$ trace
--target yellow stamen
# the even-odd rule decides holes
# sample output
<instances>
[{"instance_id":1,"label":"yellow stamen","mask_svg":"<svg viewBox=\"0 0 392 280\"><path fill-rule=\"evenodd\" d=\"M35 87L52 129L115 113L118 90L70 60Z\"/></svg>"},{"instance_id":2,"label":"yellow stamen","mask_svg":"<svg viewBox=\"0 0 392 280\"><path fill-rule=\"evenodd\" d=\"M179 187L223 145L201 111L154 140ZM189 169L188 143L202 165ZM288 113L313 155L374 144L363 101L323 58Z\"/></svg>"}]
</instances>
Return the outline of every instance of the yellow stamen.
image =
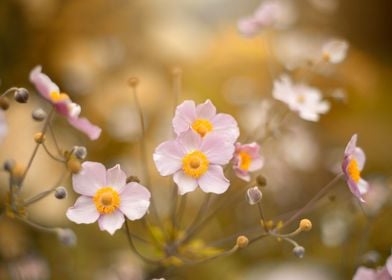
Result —
<instances>
[{"instance_id":1,"label":"yellow stamen","mask_svg":"<svg viewBox=\"0 0 392 280\"><path fill-rule=\"evenodd\" d=\"M212 131L213 127L212 123L208 120L204 119L196 119L192 124L192 129L198 133L201 137L204 137L208 132Z\"/></svg>"},{"instance_id":2,"label":"yellow stamen","mask_svg":"<svg viewBox=\"0 0 392 280\"><path fill-rule=\"evenodd\" d=\"M64 93L55 92L51 92L49 96L50 96L51 101L56 102L54 103L59 102L70 99L68 95Z\"/></svg>"},{"instance_id":3,"label":"yellow stamen","mask_svg":"<svg viewBox=\"0 0 392 280\"><path fill-rule=\"evenodd\" d=\"M252 159L250 155L246 152L243 151L239 152L240 162L240 169L247 171L249 168L252 161Z\"/></svg>"},{"instance_id":4,"label":"yellow stamen","mask_svg":"<svg viewBox=\"0 0 392 280\"><path fill-rule=\"evenodd\" d=\"M182 160L183 164L182 168L186 175L191 176L191 177L198 178L204 174L208 169L209 165L209 162L206 156L206 155L199 151L196 151L186 154Z\"/></svg>"},{"instance_id":5,"label":"yellow stamen","mask_svg":"<svg viewBox=\"0 0 392 280\"><path fill-rule=\"evenodd\" d=\"M354 159L351 159L348 164L347 169L347 171L351 179L356 183L358 183L360 180L361 176L360 171L358 166L358 162Z\"/></svg>"},{"instance_id":6,"label":"yellow stamen","mask_svg":"<svg viewBox=\"0 0 392 280\"><path fill-rule=\"evenodd\" d=\"M97 191L93 198L93 200L97 209L100 214L109 214L114 212L120 205L120 197L117 191L112 188L113 187L107 186L109 187L103 187Z\"/></svg>"},{"instance_id":7,"label":"yellow stamen","mask_svg":"<svg viewBox=\"0 0 392 280\"><path fill-rule=\"evenodd\" d=\"M301 94L297 96L297 102L300 103L304 103L305 102L305 98L304 95Z\"/></svg>"}]
</instances>

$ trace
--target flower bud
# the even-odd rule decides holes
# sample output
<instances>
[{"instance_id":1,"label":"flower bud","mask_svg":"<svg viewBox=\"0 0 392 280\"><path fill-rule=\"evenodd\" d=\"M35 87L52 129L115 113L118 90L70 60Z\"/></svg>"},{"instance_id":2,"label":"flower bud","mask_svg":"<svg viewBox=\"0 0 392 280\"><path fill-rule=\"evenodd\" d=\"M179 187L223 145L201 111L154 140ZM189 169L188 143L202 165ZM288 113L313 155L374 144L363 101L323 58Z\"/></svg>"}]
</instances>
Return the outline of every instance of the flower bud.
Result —
<instances>
[{"instance_id":1,"label":"flower bud","mask_svg":"<svg viewBox=\"0 0 392 280\"><path fill-rule=\"evenodd\" d=\"M258 186L263 187L267 185L267 181L265 177L261 175L258 175L256 178L256 182Z\"/></svg>"},{"instance_id":2,"label":"flower bud","mask_svg":"<svg viewBox=\"0 0 392 280\"><path fill-rule=\"evenodd\" d=\"M83 146L75 146L73 149L73 153L77 159L82 160L84 160L87 156L87 149Z\"/></svg>"},{"instance_id":3,"label":"flower bud","mask_svg":"<svg viewBox=\"0 0 392 280\"><path fill-rule=\"evenodd\" d=\"M303 219L300 221L299 228L303 231L310 231L312 228L312 224L310 220L308 219Z\"/></svg>"},{"instance_id":4,"label":"flower bud","mask_svg":"<svg viewBox=\"0 0 392 280\"><path fill-rule=\"evenodd\" d=\"M45 134L44 134L41 132L37 132L34 136L34 140L37 144L41 144L45 142L46 139Z\"/></svg>"},{"instance_id":5,"label":"flower bud","mask_svg":"<svg viewBox=\"0 0 392 280\"><path fill-rule=\"evenodd\" d=\"M128 80L128 82L129 86L133 87L137 87L139 83L139 79L136 77L130 77Z\"/></svg>"},{"instance_id":6,"label":"flower bud","mask_svg":"<svg viewBox=\"0 0 392 280\"><path fill-rule=\"evenodd\" d=\"M65 228L59 228L55 231L57 231L57 235L61 243L67 246L75 246L77 241L77 238L75 234L71 229Z\"/></svg>"},{"instance_id":7,"label":"flower bud","mask_svg":"<svg viewBox=\"0 0 392 280\"><path fill-rule=\"evenodd\" d=\"M249 243L249 241L247 237L243 235L242 235L238 236L238 237L236 241L236 245L240 248L242 249L243 248L247 247Z\"/></svg>"},{"instance_id":8,"label":"flower bud","mask_svg":"<svg viewBox=\"0 0 392 280\"><path fill-rule=\"evenodd\" d=\"M39 108L35 109L32 113L32 117L34 120L39 122L45 120L47 116L47 114L43 109Z\"/></svg>"},{"instance_id":9,"label":"flower bud","mask_svg":"<svg viewBox=\"0 0 392 280\"><path fill-rule=\"evenodd\" d=\"M60 186L55 189L55 194L54 194L57 199L62 199L66 198L67 194L67 190L62 186Z\"/></svg>"},{"instance_id":10,"label":"flower bud","mask_svg":"<svg viewBox=\"0 0 392 280\"><path fill-rule=\"evenodd\" d=\"M8 172L11 172L15 165L15 161L10 159L6 160L3 164L3 169Z\"/></svg>"},{"instance_id":11,"label":"flower bud","mask_svg":"<svg viewBox=\"0 0 392 280\"><path fill-rule=\"evenodd\" d=\"M74 174L80 173L79 172L81 169L81 164L79 160L75 158L72 158L67 161L67 167L70 172Z\"/></svg>"},{"instance_id":12,"label":"flower bud","mask_svg":"<svg viewBox=\"0 0 392 280\"><path fill-rule=\"evenodd\" d=\"M305 248L301 246L295 246L292 252L293 252L293 254L299 258L303 258L305 253Z\"/></svg>"},{"instance_id":13,"label":"flower bud","mask_svg":"<svg viewBox=\"0 0 392 280\"><path fill-rule=\"evenodd\" d=\"M6 110L8 109L10 105L8 99L4 97L1 97L0 100L0 108L5 111Z\"/></svg>"},{"instance_id":14,"label":"flower bud","mask_svg":"<svg viewBox=\"0 0 392 280\"><path fill-rule=\"evenodd\" d=\"M247 200L250 205L254 205L258 203L262 198L262 193L256 185L255 187L251 188L248 189L246 193L247 194L246 196Z\"/></svg>"},{"instance_id":15,"label":"flower bud","mask_svg":"<svg viewBox=\"0 0 392 280\"><path fill-rule=\"evenodd\" d=\"M29 93L27 89L23 88L19 88L15 91L14 98L15 100L20 103L26 103L28 101L29 97Z\"/></svg>"},{"instance_id":16,"label":"flower bud","mask_svg":"<svg viewBox=\"0 0 392 280\"><path fill-rule=\"evenodd\" d=\"M136 176L130 176L126 179L126 183L137 182L135 183L140 183L140 179Z\"/></svg>"}]
</instances>

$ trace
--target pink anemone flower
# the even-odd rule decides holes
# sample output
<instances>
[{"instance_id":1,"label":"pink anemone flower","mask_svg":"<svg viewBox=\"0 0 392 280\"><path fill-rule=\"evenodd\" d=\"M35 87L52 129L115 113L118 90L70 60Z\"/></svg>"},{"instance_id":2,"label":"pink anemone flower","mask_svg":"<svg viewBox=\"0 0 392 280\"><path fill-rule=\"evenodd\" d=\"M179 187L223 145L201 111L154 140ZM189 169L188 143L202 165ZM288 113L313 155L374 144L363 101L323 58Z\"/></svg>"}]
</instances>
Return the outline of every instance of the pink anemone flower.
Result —
<instances>
[{"instance_id":1,"label":"pink anemone flower","mask_svg":"<svg viewBox=\"0 0 392 280\"><path fill-rule=\"evenodd\" d=\"M365 202L363 196L368 192L369 188L368 182L361 178L361 172L364 166L366 159L365 154L362 149L356 146L357 139L357 135L354 134L347 145L344 154L344 158L342 164L342 169L351 192L362 202Z\"/></svg>"},{"instance_id":2,"label":"pink anemone flower","mask_svg":"<svg viewBox=\"0 0 392 280\"><path fill-rule=\"evenodd\" d=\"M42 73L42 66L36 66L30 73L30 80L35 86L40 95L52 104L58 113L63 116L66 117L68 121L72 126L86 134L92 141L98 139L101 133L101 128L98 127L92 124L85 118L79 117L81 111L81 107L77 104L73 102L68 95L64 93L60 93L59 87L54 83L51 80L46 74Z\"/></svg>"},{"instance_id":3,"label":"pink anemone flower","mask_svg":"<svg viewBox=\"0 0 392 280\"><path fill-rule=\"evenodd\" d=\"M198 133L202 138L209 134L216 134L233 144L239 136L239 129L236 120L230 115L222 113L217 114L215 107L209 99L202 104L196 105L194 101L188 100L177 106L176 112L172 122L175 133L178 135L190 129Z\"/></svg>"},{"instance_id":4,"label":"pink anemone flower","mask_svg":"<svg viewBox=\"0 0 392 280\"><path fill-rule=\"evenodd\" d=\"M250 172L257 171L263 167L264 161L260 154L260 147L257 143L253 142L253 143L241 145L240 143L235 143L235 151L233 159L233 168L236 176L248 182L250 181Z\"/></svg>"},{"instance_id":5,"label":"pink anemone flower","mask_svg":"<svg viewBox=\"0 0 392 280\"><path fill-rule=\"evenodd\" d=\"M377 269L373 269L365 267L362 266L358 268L353 278L353 280L392 280L392 256L390 256L387 260L385 266L381 268Z\"/></svg>"},{"instance_id":6,"label":"pink anemone flower","mask_svg":"<svg viewBox=\"0 0 392 280\"><path fill-rule=\"evenodd\" d=\"M105 230L113 235L115 231L121 228L125 220L124 215L130 220L136 220L142 218L146 213L150 204L150 192L144 187L136 182L126 183L127 176L121 169L119 164L110 169L106 170L104 166L99 163L86 161L82 165L82 169L80 173L73 175L72 179L74 191L82 195L76 201L73 207L69 208L66 213L68 219L78 224L89 224L97 221L101 230Z\"/></svg>"},{"instance_id":7,"label":"pink anemone flower","mask_svg":"<svg viewBox=\"0 0 392 280\"><path fill-rule=\"evenodd\" d=\"M156 149L153 156L157 169L162 176L166 176L174 174L173 178L178 187L180 195L193 191L199 186L205 192L209 192L219 194L224 193L229 187L229 180L225 178L221 165L227 164L233 156L234 149L234 145L224 140L216 134L209 134L204 137L202 137L197 133L192 130L188 130L177 137L177 139L161 143Z\"/></svg>"}]
</instances>

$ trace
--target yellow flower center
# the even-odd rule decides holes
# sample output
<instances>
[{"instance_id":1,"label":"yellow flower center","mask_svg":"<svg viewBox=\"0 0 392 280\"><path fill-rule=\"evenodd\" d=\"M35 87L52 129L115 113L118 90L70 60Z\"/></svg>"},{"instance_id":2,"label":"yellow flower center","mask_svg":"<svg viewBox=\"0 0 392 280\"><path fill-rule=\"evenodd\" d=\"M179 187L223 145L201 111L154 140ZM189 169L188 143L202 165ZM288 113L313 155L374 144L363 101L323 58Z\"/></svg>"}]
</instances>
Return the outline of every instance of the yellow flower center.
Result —
<instances>
[{"instance_id":1,"label":"yellow flower center","mask_svg":"<svg viewBox=\"0 0 392 280\"><path fill-rule=\"evenodd\" d=\"M351 179L356 183L358 183L359 182L361 177L360 171L358 166L358 162L354 159L351 159L348 164L347 169L347 171Z\"/></svg>"},{"instance_id":2,"label":"yellow flower center","mask_svg":"<svg viewBox=\"0 0 392 280\"><path fill-rule=\"evenodd\" d=\"M50 96L51 101L55 102L53 103L60 102L66 100L70 99L68 98L70 97L66 94L64 93L55 92L51 92L49 96Z\"/></svg>"},{"instance_id":3,"label":"yellow flower center","mask_svg":"<svg viewBox=\"0 0 392 280\"><path fill-rule=\"evenodd\" d=\"M250 155L246 152L243 151L239 152L240 162L240 169L247 171L249 168L252 161L252 159Z\"/></svg>"},{"instance_id":4,"label":"yellow flower center","mask_svg":"<svg viewBox=\"0 0 392 280\"><path fill-rule=\"evenodd\" d=\"M209 162L206 156L206 155L199 151L193 151L193 152L186 154L182 160L183 165L182 168L185 173L189 176L196 178L198 178L204 174L208 169L209 165Z\"/></svg>"},{"instance_id":5,"label":"yellow flower center","mask_svg":"<svg viewBox=\"0 0 392 280\"><path fill-rule=\"evenodd\" d=\"M302 104L303 103L305 102L305 98L304 95L301 94L297 96L297 102Z\"/></svg>"},{"instance_id":6,"label":"yellow flower center","mask_svg":"<svg viewBox=\"0 0 392 280\"><path fill-rule=\"evenodd\" d=\"M112 188L113 187L108 186L107 187L103 187L99 189L96 193L93 198L96 208L100 214L109 214L114 212L120 205L120 197L117 191Z\"/></svg>"},{"instance_id":7,"label":"yellow flower center","mask_svg":"<svg viewBox=\"0 0 392 280\"><path fill-rule=\"evenodd\" d=\"M213 127L212 123L208 120L204 119L196 119L192 124L192 129L198 133L201 137L204 137L208 132L212 131Z\"/></svg>"}]
</instances>

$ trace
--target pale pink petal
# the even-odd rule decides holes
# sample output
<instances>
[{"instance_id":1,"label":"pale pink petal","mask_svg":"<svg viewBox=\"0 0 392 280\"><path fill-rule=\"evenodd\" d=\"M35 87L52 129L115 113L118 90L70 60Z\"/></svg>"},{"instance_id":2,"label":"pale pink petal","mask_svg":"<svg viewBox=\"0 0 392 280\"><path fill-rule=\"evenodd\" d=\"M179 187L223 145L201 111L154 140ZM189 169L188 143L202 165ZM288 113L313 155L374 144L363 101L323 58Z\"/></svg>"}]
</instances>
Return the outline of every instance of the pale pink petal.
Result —
<instances>
[{"instance_id":1,"label":"pale pink petal","mask_svg":"<svg viewBox=\"0 0 392 280\"><path fill-rule=\"evenodd\" d=\"M353 278L353 280L377 280L377 274L375 270L369 268L363 267L359 267L356 272Z\"/></svg>"},{"instance_id":2,"label":"pale pink petal","mask_svg":"<svg viewBox=\"0 0 392 280\"><path fill-rule=\"evenodd\" d=\"M236 176L245 181L248 182L250 181L251 177L249 173L249 172L239 169L241 168L235 167L234 166L234 171Z\"/></svg>"},{"instance_id":3,"label":"pale pink petal","mask_svg":"<svg viewBox=\"0 0 392 280\"><path fill-rule=\"evenodd\" d=\"M252 159L251 163L248 170L251 172L256 171L262 168L264 164L264 160L260 157L258 158Z\"/></svg>"},{"instance_id":4,"label":"pale pink petal","mask_svg":"<svg viewBox=\"0 0 392 280\"><path fill-rule=\"evenodd\" d=\"M82 168L80 172L72 176L73 187L76 192L83 195L88 196L94 196L97 190L101 188L106 185L106 170L103 165L99 163L86 161L82 164Z\"/></svg>"},{"instance_id":5,"label":"pale pink petal","mask_svg":"<svg viewBox=\"0 0 392 280\"><path fill-rule=\"evenodd\" d=\"M299 113L299 115L302 119L315 122L319 121L320 117L319 114L313 111L307 110L300 110Z\"/></svg>"},{"instance_id":6,"label":"pale pink petal","mask_svg":"<svg viewBox=\"0 0 392 280\"><path fill-rule=\"evenodd\" d=\"M199 119L206 119L208 120L213 118L216 114L216 109L215 107L210 100L206 100L204 103L197 105L196 110L196 118Z\"/></svg>"},{"instance_id":7,"label":"pale pink petal","mask_svg":"<svg viewBox=\"0 0 392 280\"><path fill-rule=\"evenodd\" d=\"M357 134L354 134L351 138L346 147L345 150L344 154L346 155L350 155L354 153L356 147L357 139Z\"/></svg>"},{"instance_id":8,"label":"pale pink petal","mask_svg":"<svg viewBox=\"0 0 392 280\"><path fill-rule=\"evenodd\" d=\"M240 33L244 36L248 37L252 37L257 34L260 30L260 26L256 20L252 17L247 17L249 18L244 18L239 20L237 24L237 27Z\"/></svg>"},{"instance_id":9,"label":"pale pink petal","mask_svg":"<svg viewBox=\"0 0 392 280\"><path fill-rule=\"evenodd\" d=\"M1 143L7 133L8 130L4 115L3 111L1 109L0 111L0 143Z\"/></svg>"},{"instance_id":10,"label":"pale pink petal","mask_svg":"<svg viewBox=\"0 0 392 280\"><path fill-rule=\"evenodd\" d=\"M215 116L212 120L213 128L213 132L219 133L221 135L230 142L233 143L238 139L240 133L239 130L238 125L236 121L231 115L220 113Z\"/></svg>"},{"instance_id":11,"label":"pale pink petal","mask_svg":"<svg viewBox=\"0 0 392 280\"><path fill-rule=\"evenodd\" d=\"M98 139L101 133L101 128L90 123L88 119L84 118L67 117L68 121L71 125L85 134L91 139L89 140L94 140Z\"/></svg>"},{"instance_id":12,"label":"pale pink petal","mask_svg":"<svg viewBox=\"0 0 392 280\"><path fill-rule=\"evenodd\" d=\"M370 187L368 182L363 179L359 179L361 180L357 183L357 185L359 192L361 195L362 196L368 192Z\"/></svg>"},{"instance_id":13,"label":"pale pink petal","mask_svg":"<svg viewBox=\"0 0 392 280\"><path fill-rule=\"evenodd\" d=\"M48 76L42 73L42 67L40 66L36 66L30 73L29 79L35 86L38 91L44 98L49 99L50 93L53 92L59 92L59 87L54 83L51 80Z\"/></svg>"},{"instance_id":14,"label":"pale pink petal","mask_svg":"<svg viewBox=\"0 0 392 280\"><path fill-rule=\"evenodd\" d=\"M118 164L113 167L107 170L106 173L106 177L107 185L114 188L120 193L126 184L126 180L127 176L124 171L122 171L119 164Z\"/></svg>"},{"instance_id":15,"label":"pale pink petal","mask_svg":"<svg viewBox=\"0 0 392 280\"><path fill-rule=\"evenodd\" d=\"M200 149L207 157L210 163L215 164L226 164L232 159L235 147L229 142L225 141L217 134L207 134L204 138Z\"/></svg>"},{"instance_id":16,"label":"pale pink petal","mask_svg":"<svg viewBox=\"0 0 392 280\"><path fill-rule=\"evenodd\" d=\"M68 219L78 224L88 224L93 223L98 219L100 215L96 208L96 207L93 201L92 197L82 196L80 196L76 201L74 205L67 210L66 215Z\"/></svg>"},{"instance_id":17,"label":"pale pink petal","mask_svg":"<svg viewBox=\"0 0 392 280\"><path fill-rule=\"evenodd\" d=\"M133 182L126 185L123 190L121 194L120 193L121 199L120 208L121 212L125 214L129 220L136 220L142 218L146 213L150 204L150 199L151 195L149 191L144 187L136 182Z\"/></svg>"},{"instance_id":18,"label":"pale pink petal","mask_svg":"<svg viewBox=\"0 0 392 280\"><path fill-rule=\"evenodd\" d=\"M199 185L201 189L205 192L209 193L209 192L213 193L220 194L224 193L228 188L230 184L229 180L224 176L222 167L218 165L210 165L207 172L201 177L198 180Z\"/></svg>"},{"instance_id":19,"label":"pale pink petal","mask_svg":"<svg viewBox=\"0 0 392 280\"><path fill-rule=\"evenodd\" d=\"M188 100L186 101L185 101L181 104L177 106L174 118L173 119L172 123L175 133L178 135L185 131L187 131L195 120L196 118L196 106L194 102L195 101Z\"/></svg>"},{"instance_id":20,"label":"pale pink petal","mask_svg":"<svg viewBox=\"0 0 392 280\"><path fill-rule=\"evenodd\" d=\"M387 259L386 264L387 265L385 265L388 272L391 277L392 277L392 256L391 256Z\"/></svg>"},{"instance_id":21,"label":"pale pink petal","mask_svg":"<svg viewBox=\"0 0 392 280\"><path fill-rule=\"evenodd\" d=\"M182 147L186 154L187 153L200 149L202 141L202 137L197 133L190 129L190 130L187 131L178 136L177 140Z\"/></svg>"},{"instance_id":22,"label":"pale pink petal","mask_svg":"<svg viewBox=\"0 0 392 280\"><path fill-rule=\"evenodd\" d=\"M182 167L182 159L185 154L185 152L181 145L176 141L172 140L173 141L167 141L160 144L155 150L153 157L156 167L159 171L160 175L165 176L173 174Z\"/></svg>"},{"instance_id":23,"label":"pale pink petal","mask_svg":"<svg viewBox=\"0 0 392 280\"><path fill-rule=\"evenodd\" d=\"M190 176L188 176L181 170L177 172L176 172L173 177L174 182L176 183L178 187L178 191L180 195L184 195L186 193L194 191L197 188L198 184L196 179Z\"/></svg>"},{"instance_id":24,"label":"pale pink petal","mask_svg":"<svg viewBox=\"0 0 392 280\"><path fill-rule=\"evenodd\" d=\"M357 161L358 167L360 171L363 169L366 159L365 153L364 152L361 148L357 147L356 147L353 152L352 157Z\"/></svg>"},{"instance_id":25,"label":"pale pink petal","mask_svg":"<svg viewBox=\"0 0 392 280\"><path fill-rule=\"evenodd\" d=\"M125 220L124 216L122 212L118 210L116 210L116 211L110 214L105 214L101 215L98 221L99 227L103 232L104 230L108 232L112 235L116 232L115 231L121 228Z\"/></svg>"}]
</instances>

